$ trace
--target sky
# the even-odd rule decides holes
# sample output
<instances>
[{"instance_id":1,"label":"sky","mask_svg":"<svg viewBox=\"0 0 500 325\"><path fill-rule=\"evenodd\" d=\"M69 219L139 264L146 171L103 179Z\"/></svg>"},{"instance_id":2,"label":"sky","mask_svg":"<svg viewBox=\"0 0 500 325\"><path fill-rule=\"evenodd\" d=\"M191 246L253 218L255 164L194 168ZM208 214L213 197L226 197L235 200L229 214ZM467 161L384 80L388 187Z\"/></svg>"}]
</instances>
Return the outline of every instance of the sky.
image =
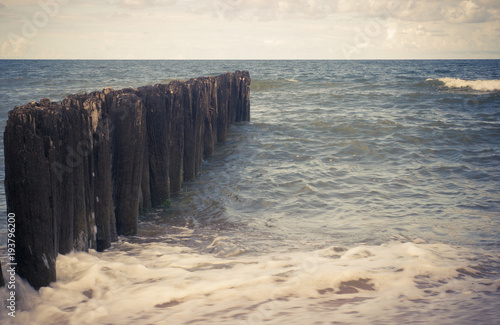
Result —
<instances>
[{"instance_id":1,"label":"sky","mask_svg":"<svg viewBox=\"0 0 500 325\"><path fill-rule=\"evenodd\" d=\"M0 0L0 59L302 59L500 59L500 1L494 0L237 0Z\"/></svg>"}]
</instances>

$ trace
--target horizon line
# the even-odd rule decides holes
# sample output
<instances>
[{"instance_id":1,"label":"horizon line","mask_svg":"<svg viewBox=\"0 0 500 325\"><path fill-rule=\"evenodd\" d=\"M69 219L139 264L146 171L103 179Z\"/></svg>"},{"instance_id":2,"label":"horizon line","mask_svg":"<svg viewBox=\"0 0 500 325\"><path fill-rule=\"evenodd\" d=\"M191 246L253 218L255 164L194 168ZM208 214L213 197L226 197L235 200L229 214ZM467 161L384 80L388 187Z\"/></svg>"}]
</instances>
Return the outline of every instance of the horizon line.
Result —
<instances>
[{"instance_id":1,"label":"horizon line","mask_svg":"<svg viewBox=\"0 0 500 325\"><path fill-rule=\"evenodd\" d=\"M321 58L288 58L284 59L272 58L249 58L245 59L225 58L226 59L212 58L208 59L204 58L140 58L135 59L125 58L0 58L0 61L33 61L37 60L42 61L435 61L446 60L450 61L457 60L500 60L500 56L499 58L353 58L349 59Z\"/></svg>"}]
</instances>

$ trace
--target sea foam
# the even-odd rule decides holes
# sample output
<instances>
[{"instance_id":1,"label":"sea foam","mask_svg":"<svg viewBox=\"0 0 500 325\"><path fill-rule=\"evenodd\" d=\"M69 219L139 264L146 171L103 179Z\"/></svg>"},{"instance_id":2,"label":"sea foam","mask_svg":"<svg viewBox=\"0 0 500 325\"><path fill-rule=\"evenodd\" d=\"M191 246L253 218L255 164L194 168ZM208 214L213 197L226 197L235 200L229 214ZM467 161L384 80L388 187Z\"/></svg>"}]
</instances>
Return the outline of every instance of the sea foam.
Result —
<instances>
[{"instance_id":1,"label":"sea foam","mask_svg":"<svg viewBox=\"0 0 500 325\"><path fill-rule=\"evenodd\" d=\"M471 261L471 257L480 258L476 252L443 244L422 244L394 241L381 246L361 245L354 247L331 247L320 250L223 258L161 243L137 244L121 242L118 248L101 253L93 251L89 253L76 252L57 257L58 281L36 293L28 287L22 290L23 301L19 301L19 310L15 319L4 319L1 324L131 324L144 323L159 324L168 319L173 324L201 323L206 324L296 324L333 319L342 324L358 323L361 316L366 322L381 323L401 322L407 317L400 312L407 309L412 315L412 319L428 322L436 320L431 309L436 303L446 311L453 304L470 306L476 298L475 308L481 308L481 303L496 291L500 283L484 278ZM4 288L0 293L0 299L5 296ZM443 314L451 316L453 310Z\"/></svg>"}]
</instances>

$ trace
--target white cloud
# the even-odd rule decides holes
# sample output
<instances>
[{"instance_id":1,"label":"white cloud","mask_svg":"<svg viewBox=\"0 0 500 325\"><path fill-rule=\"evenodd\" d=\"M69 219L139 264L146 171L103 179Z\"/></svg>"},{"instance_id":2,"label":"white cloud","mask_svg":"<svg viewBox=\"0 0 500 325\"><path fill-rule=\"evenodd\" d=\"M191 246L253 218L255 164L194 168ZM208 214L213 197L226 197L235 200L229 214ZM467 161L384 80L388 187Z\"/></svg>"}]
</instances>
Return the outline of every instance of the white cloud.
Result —
<instances>
[{"instance_id":1,"label":"white cloud","mask_svg":"<svg viewBox=\"0 0 500 325\"><path fill-rule=\"evenodd\" d=\"M445 55L454 57L459 56L463 56L466 52L468 56L475 52L477 53L494 51L498 52L500 49L498 43L499 38L498 34L490 33L492 23L485 24L472 29L467 25L461 25L456 28L450 28L448 24L437 22L417 24L409 22L399 23L397 33L393 33L391 37L386 39L384 47L400 53L414 53L427 58L443 57Z\"/></svg>"},{"instance_id":2,"label":"white cloud","mask_svg":"<svg viewBox=\"0 0 500 325\"><path fill-rule=\"evenodd\" d=\"M60 10L40 32L27 43L5 43L6 37L1 35L2 56L37 57L46 48L58 48L63 57L114 58L126 57L146 58L343 58L340 44L348 44L357 48L356 58L384 57L415 58L428 57L437 52L443 57L454 56L450 53L481 51L490 55L500 55L500 8L500 0L446 0L440 1L418 0L194 0L41 0L46 1L66 1ZM0 30L21 34L25 17L29 20L40 8L37 0L0 0L7 5L0 12L8 18L0 21ZM113 39L113 43L106 43L106 39Z\"/></svg>"},{"instance_id":3,"label":"white cloud","mask_svg":"<svg viewBox=\"0 0 500 325\"><path fill-rule=\"evenodd\" d=\"M116 18L128 18L132 17L132 14L128 11L124 11L120 10L115 12L111 15L111 17Z\"/></svg>"},{"instance_id":4,"label":"white cloud","mask_svg":"<svg viewBox=\"0 0 500 325\"><path fill-rule=\"evenodd\" d=\"M24 54L26 50L28 42L25 38L21 37L18 37L20 38L7 40L2 45L1 52L3 57L9 58L13 58L22 57Z\"/></svg>"},{"instance_id":5,"label":"white cloud","mask_svg":"<svg viewBox=\"0 0 500 325\"><path fill-rule=\"evenodd\" d=\"M123 6L135 8L138 7L145 7L149 5L149 1L147 0L123 0L121 3Z\"/></svg>"},{"instance_id":6,"label":"white cloud","mask_svg":"<svg viewBox=\"0 0 500 325\"><path fill-rule=\"evenodd\" d=\"M486 22L490 17L490 13L485 7L481 7L472 0L462 1L456 8L450 8L447 12L448 19L452 22L457 23L473 23Z\"/></svg>"},{"instance_id":7,"label":"white cloud","mask_svg":"<svg viewBox=\"0 0 500 325\"><path fill-rule=\"evenodd\" d=\"M106 0L107 4L116 5L122 8L132 10L163 7L169 10L177 10L181 9L187 12L221 18L228 20L234 20L238 19L268 21L290 19L320 19L329 15L346 13L351 14L355 17L365 19L372 17L397 19L403 21L423 22L428 21L447 21L453 23L470 23L500 20L500 1L494 0L447 0L443 1L427 0L326 0ZM103 1L91 0L86 0L87 3L99 4Z\"/></svg>"},{"instance_id":8,"label":"white cloud","mask_svg":"<svg viewBox=\"0 0 500 325\"><path fill-rule=\"evenodd\" d=\"M386 34L387 34L386 39L386 40L390 40L394 38L394 37L398 31L398 25L395 23L391 23L387 25Z\"/></svg>"}]
</instances>

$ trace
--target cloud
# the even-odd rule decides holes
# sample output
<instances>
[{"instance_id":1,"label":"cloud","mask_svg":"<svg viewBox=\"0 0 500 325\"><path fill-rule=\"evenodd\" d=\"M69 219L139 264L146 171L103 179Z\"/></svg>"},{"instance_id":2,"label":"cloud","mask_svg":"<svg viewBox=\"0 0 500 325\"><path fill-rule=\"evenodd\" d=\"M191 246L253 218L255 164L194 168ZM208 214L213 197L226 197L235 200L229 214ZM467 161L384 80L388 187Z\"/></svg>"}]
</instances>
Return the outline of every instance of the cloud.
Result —
<instances>
[{"instance_id":1,"label":"cloud","mask_svg":"<svg viewBox=\"0 0 500 325\"><path fill-rule=\"evenodd\" d=\"M20 57L25 53L27 46L28 42L25 38L21 37L15 40L13 39L8 40L10 41L6 41L2 44L1 53L3 57L13 57L15 58Z\"/></svg>"},{"instance_id":2,"label":"cloud","mask_svg":"<svg viewBox=\"0 0 500 325\"><path fill-rule=\"evenodd\" d=\"M305 19L315 19L323 17L336 11L337 1L317 0L252 0L213 0L212 4L219 17L229 18L240 17L262 20L277 20L294 18Z\"/></svg>"},{"instance_id":3,"label":"cloud","mask_svg":"<svg viewBox=\"0 0 500 325\"><path fill-rule=\"evenodd\" d=\"M6 37L0 40L1 52L4 57L21 57L36 56L50 44L64 44L65 57L121 57L126 53L136 58L197 57L216 58L266 58L270 57L309 58L342 58L338 45L346 43L359 49L356 53L357 57L434 57L431 53L438 51L442 57L447 57L449 53L474 53L499 53L500 35L500 0L306 0L53 0L40 0L44 2L54 1L67 3L64 13L60 13L32 40L11 42ZM0 14L8 14L13 19L0 21L0 30L19 32L23 25L23 14L29 19L40 8L37 0L0 0L6 7ZM94 45L96 39L115 39L114 43L100 49ZM28 2L32 5L10 10L15 6Z\"/></svg>"},{"instance_id":4,"label":"cloud","mask_svg":"<svg viewBox=\"0 0 500 325\"><path fill-rule=\"evenodd\" d=\"M143 8L147 7L151 5L151 1L149 0L122 0L121 3L121 5L125 7L136 8Z\"/></svg>"},{"instance_id":5,"label":"cloud","mask_svg":"<svg viewBox=\"0 0 500 325\"><path fill-rule=\"evenodd\" d=\"M378 17L382 16L407 21L447 21L453 23L474 23L500 19L500 4L495 0L449 0L445 1L425 0L414 1L392 0L269 0L184 0L185 7L202 9L198 12L209 12L215 10L219 17L228 19L243 18L249 18L263 20L275 20L292 18L315 19L338 13L349 13L360 18Z\"/></svg>"},{"instance_id":6,"label":"cloud","mask_svg":"<svg viewBox=\"0 0 500 325\"><path fill-rule=\"evenodd\" d=\"M499 50L500 33L496 30L500 16L500 4L486 0L449 0L438 2L428 0L412 1L382 0L361 0L357 1L339 0L337 8L338 16L342 13L346 19L342 21L346 27L344 35L351 35L351 38L347 37L340 44L349 45L342 48L346 54L361 57L369 57L368 45L379 51L381 57L393 57L396 53L400 57L415 57L426 58L449 57L462 57L466 55L477 55L477 53L494 53Z\"/></svg>"},{"instance_id":7,"label":"cloud","mask_svg":"<svg viewBox=\"0 0 500 325\"><path fill-rule=\"evenodd\" d=\"M394 38L398 31L398 27L396 23L390 23L392 24L388 24L386 31L387 37L386 35L386 40L388 40L388 41Z\"/></svg>"},{"instance_id":8,"label":"cloud","mask_svg":"<svg viewBox=\"0 0 500 325\"><path fill-rule=\"evenodd\" d=\"M128 18L132 17L132 14L130 12L126 11L117 11L111 15L111 17L116 18Z\"/></svg>"},{"instance_id":9,"label":"cloud","mask_svg":"<svg viewBox=\"0 0 500 325\"><path fill-rule=\"evenodd\" d=\"M462 1L456 8L451 8L447 11L448 20L455 23L474 23L485 22L489 20L490 16L490 12L485 7L481 7L472 0Z\"/></svg>"},{"instance_id":10,"label":"cloud","mask_svg":"<svg viewBox=\"0 0 500 325\"><path fill-rule=\"evenodd\" d=\"M364 0L358 1L354 4L345 0L339 0L339 10L346 12L353 12L370 16L383 14L391 18L403 21L423 22L434 21L454 23L475 23L491 21L498 21L500 18L500 5L494 1L486 0L459 0L437 1L430 0L410 1L380 0Z\"/></svg>"},{"instance_id":11,"label":"cloud","mask_svg":"<svg viewBox=\"0 0 500 325\"><path fill-rule=\"evenodd\" d=\"M460 55L460 53L478 53L492 51L498 51L498 34L490 33L491 27L497 23L492 22L481 25L476 28L472 29L466 24L462 24L455 28L449 28L450 25L438 22L434 22L417 24L412 22L405 22L397 24L397 32L392 33L390 38L386 38L383 46L396 52L417 54L423 57L440 57L454 55Z\"/></svg>"},{"instance_id":12,"label":"cloud","mask_svg":"<svg viewBox=\"0 0 500 325\"><path fill-rule=\"evenodd\" d=\"M349 14L352 18L365 19L376 17L396 19L402 21L424 22L429 21L444 21L452 23L475 23L496 20L500 20L500 0L447 0L443 1L427 0L294 0L106 0L107 4L116 5L121 8L129 10L164 7L170 10L182 10L189 13L200 15L207 15L227 20L246 20L269 21L295 19L318 19L337 14ZM86 0L98 4L97 0Z\"/></svg>"},{"instance_id":13,"label":"cloud","mask_svg":"<svg viewBox=\"0 0 500 325\"><path fill-rule=\"evenodd\" d=\"M107 0L107 4L116 4L120 6L125 8L140 9L159 6L167 6L180 5L185 2L189 2L193 0Z\"/></svg>"}]
</instances>

